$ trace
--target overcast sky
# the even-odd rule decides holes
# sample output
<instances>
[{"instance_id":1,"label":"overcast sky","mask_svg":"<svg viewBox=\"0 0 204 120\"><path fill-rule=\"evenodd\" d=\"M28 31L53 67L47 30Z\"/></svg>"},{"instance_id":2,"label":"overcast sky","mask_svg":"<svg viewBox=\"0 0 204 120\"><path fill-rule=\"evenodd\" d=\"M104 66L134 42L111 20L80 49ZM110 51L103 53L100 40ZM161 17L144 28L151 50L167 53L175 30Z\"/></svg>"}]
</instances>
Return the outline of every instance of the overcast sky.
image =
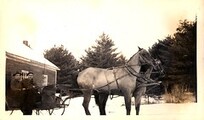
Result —
<instances>
[{"instance_id":1,"label":"overcast sky","mask_svg":"<svg viewBox=\"0 0 204 120\"><path fill-rule=\"evenodd\" d=\"M103 32L109 35L109 36L114 42L119 51L128 58L136 52L138 51L137 46L147 49L153 45L159 39L163 39L169 34L173 34L178 26L180 20L188 19L189 20L194 21L198 10L198 2L195 0L8 0L3 3L3 13L2 21L4 29L4 40L7 40L6 44L8 47L11 43L13 44L21 42L24 40L28 40L32 48L42 53L45 49L49 49L55 45L64 45L66 49L70 51L77 59L85 54L84 50L93 45L95 45L95 41Z\"/></svg>"}]
</instances>

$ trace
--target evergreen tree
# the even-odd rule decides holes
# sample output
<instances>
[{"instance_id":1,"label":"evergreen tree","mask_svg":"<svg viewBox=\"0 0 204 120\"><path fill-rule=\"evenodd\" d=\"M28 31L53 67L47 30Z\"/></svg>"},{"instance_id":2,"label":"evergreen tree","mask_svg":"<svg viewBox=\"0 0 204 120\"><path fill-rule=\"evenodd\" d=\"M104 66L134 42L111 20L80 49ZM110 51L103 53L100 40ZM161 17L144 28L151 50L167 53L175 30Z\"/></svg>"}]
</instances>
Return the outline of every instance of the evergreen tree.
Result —
<instances>
[{"instance_id":1,"label":"evergreen tree","mask_svg":"<svg viewBox=\"0 0 204 120\"><path fill-rule=\"evenodd\" d=\"M82 56L81 61L82 59L82 63L85 68L88 67L94 67L105 68L114 67L122 65L124 65L126 61L125 57L123 55L119 55L121 54L114 52L118 49L114 48L114 42L109 37L109 36L104 33L100 36L99 35L99 40L96 40L97 45L93 46L87 50L85 50L86 54L86 56Z\"/></svg>"},{"instance_id":2,"label":"evergreen tree","mask_svg":"<svg viewBox=\"0 0 204 120\"><path fill-rule=\"evenodd\" d=\"M152 46L149 50L152 55L152 56L156 57L161 60L165 70L166 74L163 83L164 84L166 89L165 90L169 89L171 93L174 85L180 86L180 91L182 92L185 90L193 92L197 93L196 92L196 41L196 26L197 22L190 22L186 20L183 21L180 21L180 25L178 27L176 32L172 37L170 36L166 37L164 40L160 40Z\"/></svg>"},{"instance_id":3,"label":"evergreen tree","mask_svg":"<svg viewBox=\"0 0 204 120\"><path fill-rule=\"evenodd\" d=\"M175 44L171 47L174 51L173 55L174 53L172 64L172 68L177 68L173 71L172 72L172 78L173 78L183 86L189 90L187 91L191 91L196 92L196 26L197 22L192 22L185 20L184 21L180 21L180 24L178 28L177 27L177 31L174 35L174 40Z\"/></svg>"},{"instance_id":4,"label":"evergreen tree","mask_svg":"<svg viewBox=\"0 0 204 120\"><path fill-rule=\"evenodd\" d=\"M162 79L162 85L161 85L155 88L157 88L157 89L153 89L148 93L154 93L158 92L158 89L160 90L160 94L163 93L167 93L167 89L171 81L168 79L170 79L168 75L169 75L170 69L172 67L170 67L172 59L173 54L172 53L173 38L170 35L168 36L163 40L158 40L158 42L156 43L150 48L149 49L150 54L155 58L160 60L164 69L165 73L165 77L163 78ZM162 91L161 89L162 87Z\"/></svg>"},{"instance_id":5,"label":"evergreen tree","mask_svg":"<svg viewBox=\"0 0 204 120\"><path fill-rule=\"evenodd\" d=\"M171 36L167 36L164 40L158 40L158 43L156 43L150 48L149 49L150 54L155 58L159 59L161 61L165 71L169 71L168 68L169 70L169 66L172 59L172 55L171 50L172 52L173 38Z\"/></svg>"},{"instance_id":6,"label":"evergreen tree","mask_svg":"<svg viewBox=\"0 0 204 120\"><path fill-rule=\"evenodd\" d=\"M45 55L44 53L45 58L46 58L60 68L59 72L58 70L57 79L57 83L64 83L73 85L73 83L77 82L75 81L76 77L72 75L76 75L75 74L79 68L79 63L75 58L69 51L65 49L63 45L62 45L59 47L54 46L54 47L48 50L45 50Z\"/></svg>"}]
</instances>

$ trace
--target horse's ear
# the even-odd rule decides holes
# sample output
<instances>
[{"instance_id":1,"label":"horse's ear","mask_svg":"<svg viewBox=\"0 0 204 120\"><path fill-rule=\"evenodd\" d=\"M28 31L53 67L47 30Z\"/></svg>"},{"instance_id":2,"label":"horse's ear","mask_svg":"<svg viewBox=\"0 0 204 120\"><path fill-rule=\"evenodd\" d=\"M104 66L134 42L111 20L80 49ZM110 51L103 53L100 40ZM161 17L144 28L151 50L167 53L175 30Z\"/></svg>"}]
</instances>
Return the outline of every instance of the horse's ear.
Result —
<instances>
[{"instance_id":1,"label":"horse's ear","mask_svg":"<svg viewBox=\"0 0 204 120\"><path fill-rule=\"evenodd\" d=\"M138 46L139 51L140 51L142 50L143 49Z\"/></svg>"}]
</instances>

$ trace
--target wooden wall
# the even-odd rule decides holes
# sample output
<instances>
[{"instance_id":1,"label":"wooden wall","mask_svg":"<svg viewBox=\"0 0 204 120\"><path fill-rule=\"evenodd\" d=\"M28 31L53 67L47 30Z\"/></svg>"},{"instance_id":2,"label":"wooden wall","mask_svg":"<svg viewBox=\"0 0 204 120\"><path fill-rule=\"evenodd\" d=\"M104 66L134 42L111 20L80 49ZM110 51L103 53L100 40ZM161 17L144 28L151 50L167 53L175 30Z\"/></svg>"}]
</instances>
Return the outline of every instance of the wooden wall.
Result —
<instances>
[{"instance_id":1,"label":"wooden wall","mask_svg":"<svg viewBox=\"0 0 204 120\"><path fill-rule=\"evenodd\" d=\"M7 81L11 80L13 76L12 75L17 71L21 72L21 70L32 71L34 74L34 80L37 84L38 86L42 86L43 80L43 74L48 75L48 85L53 84L57 83L56 82L56 70L50 70L44 66L42 64L41 67L37 67L40 65L34 65L39 63L35 63L29 64L29 62L25 62L21 61L21 62L17 60L13 59L14 60L10 59L6 59L6 79Z\"/></svg>"}]
</instances>

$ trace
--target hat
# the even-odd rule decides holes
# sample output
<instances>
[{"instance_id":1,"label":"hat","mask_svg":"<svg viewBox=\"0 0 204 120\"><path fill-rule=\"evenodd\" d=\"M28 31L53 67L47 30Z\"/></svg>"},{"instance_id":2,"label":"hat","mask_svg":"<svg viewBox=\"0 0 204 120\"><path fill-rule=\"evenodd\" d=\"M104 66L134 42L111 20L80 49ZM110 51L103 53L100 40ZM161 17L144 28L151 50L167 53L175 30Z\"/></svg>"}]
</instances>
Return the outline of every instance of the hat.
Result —
<instances>
[{"instance_id":1,"label":"hat","mask_svg":"<svg viewBox=\"0 0 204 120\"><path fill-rule=\"evenodd\" d=\"M12 75L15 76L17 74L23 75L21 73L17 71L17 72Z\"/></svg>"},{"instance_id":2,"label":"hat","mask_svg":"<svg viewBox=\"0 0 204 120\"><path fill-rule=\"evenodd\" d=\"M27 75L28 77L29 74L33 74L33 72L28 72Z\"/></svg>"}]
</instances>

